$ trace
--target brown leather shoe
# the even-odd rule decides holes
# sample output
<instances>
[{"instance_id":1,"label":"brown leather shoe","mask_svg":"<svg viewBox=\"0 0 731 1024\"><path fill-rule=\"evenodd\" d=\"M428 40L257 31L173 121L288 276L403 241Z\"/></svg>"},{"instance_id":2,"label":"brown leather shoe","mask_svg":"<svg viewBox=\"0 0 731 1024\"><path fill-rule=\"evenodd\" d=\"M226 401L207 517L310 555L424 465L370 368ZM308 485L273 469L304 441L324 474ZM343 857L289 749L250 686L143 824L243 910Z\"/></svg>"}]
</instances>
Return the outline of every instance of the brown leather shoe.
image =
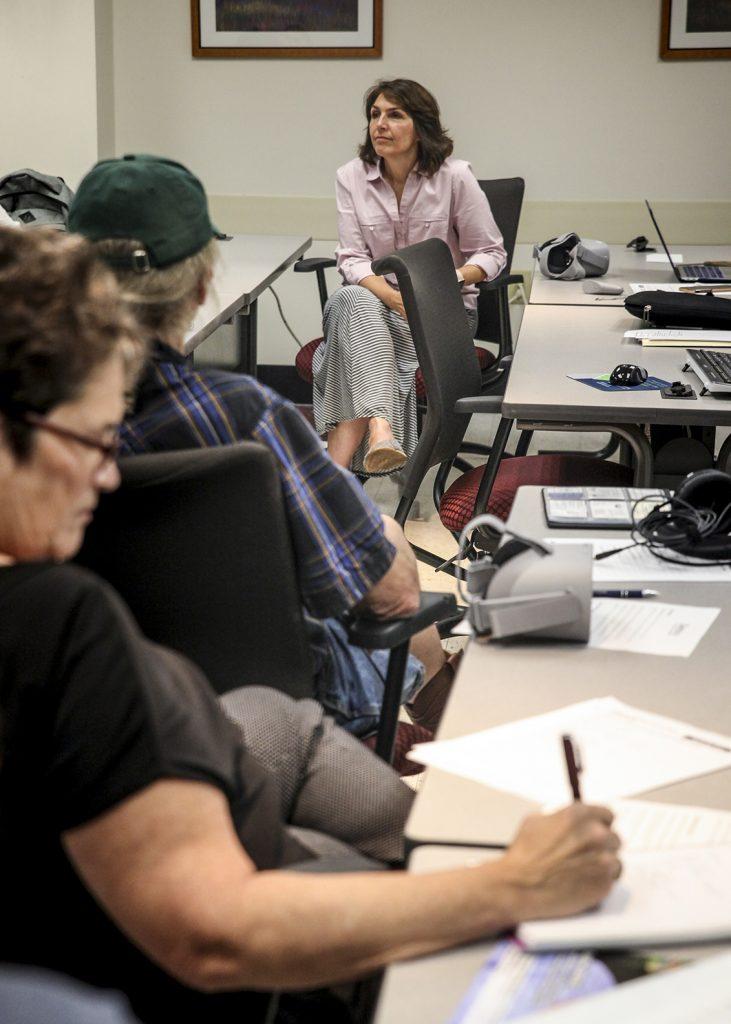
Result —
<instances>
[{"instance_id":1,"label":"brown leather shoe","mask_svg":"<svg viewBox=\"0 0 731 1024\"><path fill-rule=\"evenodd\" d=\"M407 461L407 457L398 443L393 438L373 443L364 458L363 463L364 468L367 473L392 473L401 469Z\"/></svg>"}]
</instances>

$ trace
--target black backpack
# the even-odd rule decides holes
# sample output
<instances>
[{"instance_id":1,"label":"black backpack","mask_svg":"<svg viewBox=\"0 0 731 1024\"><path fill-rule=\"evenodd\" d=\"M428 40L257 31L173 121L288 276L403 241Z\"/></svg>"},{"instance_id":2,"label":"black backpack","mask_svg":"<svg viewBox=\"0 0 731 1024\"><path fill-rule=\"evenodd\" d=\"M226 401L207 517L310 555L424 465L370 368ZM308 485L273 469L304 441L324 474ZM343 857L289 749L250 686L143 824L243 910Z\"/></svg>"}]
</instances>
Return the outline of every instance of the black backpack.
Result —
<instances>
[{"instance_id":1,"label":"black backpack","mask_svg":"<svg viewBox=\"0 0 731 1024\"><path fill-rule=\"evenodd\" d=\"M53 226L63 230L67 229L69 208L74 195L62 178L44 174L31 169L25 168L6 175L0 181L0 204L17 223L28 226Z\"/></svg>"}]
</instances>

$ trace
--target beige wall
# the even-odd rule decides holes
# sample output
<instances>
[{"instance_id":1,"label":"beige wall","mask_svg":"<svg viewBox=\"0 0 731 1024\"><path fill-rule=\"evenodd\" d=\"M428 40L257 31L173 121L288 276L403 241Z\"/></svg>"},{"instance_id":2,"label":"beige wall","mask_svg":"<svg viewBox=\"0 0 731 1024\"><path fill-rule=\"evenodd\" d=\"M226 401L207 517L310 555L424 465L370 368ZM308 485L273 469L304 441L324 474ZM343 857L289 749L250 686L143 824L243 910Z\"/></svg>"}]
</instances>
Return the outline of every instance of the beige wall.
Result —
<instances>
[{"instance_id":1,"label":"beige wall","mask_svg":"<svg viewBox=\"0 0 731 1024\"><path fill-rule=\"evenodd\" d=\"M611 241L624 241L650 227L640 201L646 195L659 201L659 210L674 242L731 240L731 134L728 120L731 62L664 63L658 60L659 0L385 0L383 60L192 60L187 0L114 0L114 72L117 151L150 150L177 156L197 171L213 198L216 217L227 230L311 235L319 240L316 252L330 253L336 233L332 173L353 155L363 124L360 106L364 90L376 77L402 75L422 80L438 96L458 154L471 160L478 177L524 175L527 186L520 241L536 241L568 228ZM293 328L306 340L318 332L319 311L312 279L287 273L277 286ZM271 295L259 301L261 361L290 362L295 348L279 321Z\"/></svg>"},{"instance_id":2,"label":"beige wall","mask_svg":"<svg viewBox=\"0 0 731 1024\"><path fill-rule=\"evenodd\" d=\"M651 195L657 199L729 199L731 62L661 62L658 58L659 0L394 0L385 0L383 60L192 60L187 0L115 0L115 60L117 143L119 149L154 149L176 154L192 164L215 194L329 196L335 167L351 156L361 130L360 100L365 89L377 76L401 74L421 80L438 95L459 154L471 160L479 177L523 174L531 200L625 200Z\"/></svg>"},{"instance_id":3,"label":"beige wall","mask_svg":"<svg viewBox=\"0 0 731 1024\"><path fill-rule=\"evenodd\" d=\"M97 156L97 121L94 0L1 0L0 7L0 174L28 166L44 172L61 175L72 188Z\"/></svg>"},{"instance_id":4,"label":"beige wall","mask_svg":"<svg viewBox=\"0 0 731 1024\"><path fill-rule=\"evenodd\" d=\"M160 152L185 161L203 178L222 226L229 230L314 235L318 252L331 252L334 241L333 171L352 155L362 129L361 98L366 87L378 76L404 75L420 79L437 93L459 154L470 159L479 177L523 174L528 185L519 241L535 241L569 228L614 242L650 228L639 202L645 195L655 199L673 243L731 240L731 133L728 125L731 61L662 63L658 60L659 0L385 0L383 60L193 60L190 54L189 0L0 0L0 89L15 101L0 106L1 171L28 165L62 174L73 187L98 155L136 151ZM319 314L311 279L287 273L278 287L293 327L305 339L316 333ZM294 346L277 319L272 298L266 294L260 304L261 358L266 361L290 362Z\"/></svg>"}]
</instances>

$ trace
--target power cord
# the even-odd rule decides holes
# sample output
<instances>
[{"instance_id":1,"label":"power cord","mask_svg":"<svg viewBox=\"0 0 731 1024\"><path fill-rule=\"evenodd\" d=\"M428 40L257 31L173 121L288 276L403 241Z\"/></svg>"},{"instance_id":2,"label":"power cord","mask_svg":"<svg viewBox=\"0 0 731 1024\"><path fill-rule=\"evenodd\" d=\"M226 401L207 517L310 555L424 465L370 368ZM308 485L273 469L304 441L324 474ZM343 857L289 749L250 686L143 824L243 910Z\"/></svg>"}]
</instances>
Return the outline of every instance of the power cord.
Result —
<instances>
[{"instance_id":1,"label":"power cord","mask_svg":"<svg viewBox=\"0 0 731 1024\"><path fill-rule=\"evenodd\" d=\"M708 538L721 532L718 527L731 510L731 502L719 512L706 508L699 508L676 496L665 500L638 522L634 515L638 504L649 500L647 495L634 503L632 510L633 525L631 535L634 543L597 554L594 560L598 561L634 547L644 547L650 550L655 557L671 564L694 566L714 565L719 566L731 565L731 536L728 542L728 558L721 555L713 557L693 556L692 548ZM674 553L675 557L670 557L667 552Z\"/></svg>"},{"instance_id":2,"label":"power cord","mask_svg":"<svg viewBox=\"0 0 731 1024\"><path fill-rule=\"evenodd\" d=\"M273 294L278 310L280 316L285 327L300 349L304 348L304 343L299 339L292 329L284 314L281 302L274 288L270 285L268 290Z\"/></svg>"}]
</instances>

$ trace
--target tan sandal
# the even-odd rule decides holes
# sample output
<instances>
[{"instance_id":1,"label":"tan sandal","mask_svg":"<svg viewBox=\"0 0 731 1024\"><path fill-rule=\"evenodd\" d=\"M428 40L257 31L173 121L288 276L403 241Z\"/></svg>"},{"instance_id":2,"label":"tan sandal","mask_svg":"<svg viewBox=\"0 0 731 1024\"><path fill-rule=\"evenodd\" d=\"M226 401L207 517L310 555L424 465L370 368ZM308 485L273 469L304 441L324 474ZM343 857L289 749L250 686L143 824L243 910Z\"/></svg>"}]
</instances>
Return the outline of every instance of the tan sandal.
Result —
<instances>
[{"instance_id":1,"label":"tan sandal","mask_svg":"<svg viewBox=\"0 0 731 1024\"><path fill-rule=\"evenodd\" d=\"M402 469L408 458L396 440L388 439L372 444L364 458L363 465L366 472L374 474L381 473L392 473Z\"/></svg>"}]
</instances>

